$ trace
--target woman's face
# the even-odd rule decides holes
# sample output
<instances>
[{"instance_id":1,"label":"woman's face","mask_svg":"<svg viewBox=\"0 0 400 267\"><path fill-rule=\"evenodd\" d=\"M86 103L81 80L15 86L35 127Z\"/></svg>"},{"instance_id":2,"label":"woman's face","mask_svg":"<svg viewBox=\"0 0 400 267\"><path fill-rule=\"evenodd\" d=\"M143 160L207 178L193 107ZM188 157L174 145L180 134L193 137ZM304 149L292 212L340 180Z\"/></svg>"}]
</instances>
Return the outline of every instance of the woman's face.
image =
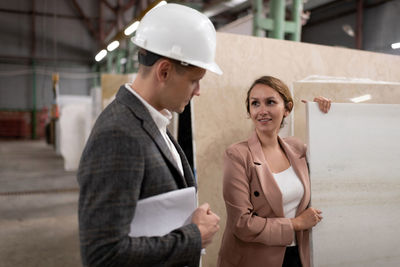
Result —
<instances>
[{"instance_id":1,"label":"woman's face","mask_svg":"<svg viewBox=\"0 0 400 267\"><path fill-rule=\"evenodd\" d=\"M250 116L254 124L257 131L271 134L272 133L278 133L282 122L283 118L289 114L285 107L284 101L278 92L270 87L266 85L262 84L256 84L252 89L249 96L249 102Z\"/></svg>"}]
</instances>

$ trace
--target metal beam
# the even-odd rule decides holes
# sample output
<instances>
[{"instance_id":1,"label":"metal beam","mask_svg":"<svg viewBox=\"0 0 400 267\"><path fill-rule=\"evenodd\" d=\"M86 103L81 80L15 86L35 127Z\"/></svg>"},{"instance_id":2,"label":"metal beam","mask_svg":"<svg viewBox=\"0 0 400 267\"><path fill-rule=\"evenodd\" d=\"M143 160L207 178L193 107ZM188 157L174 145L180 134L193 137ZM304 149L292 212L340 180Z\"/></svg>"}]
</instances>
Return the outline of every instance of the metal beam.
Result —
<instances>
[{"instance_id":1,"label":"metal beam","mask_svg":"<svg viewBox=\"0 0 400 267\"><path fill-rule=\"evenodd\" d=\"M0 54L0 62L5 63L13 61L23 61L28 63L32 63L32 61L39 62L56 62L54 61L63 62L73 62L78 63L91 64L95 63L95 60L90 59L86 58L62 58L56 57L58 58L52 57L40 57L34 56L36 57L28 56L10 55Z\"/></svg>"},{"instance_id":2,"label":"metal beam","mask_svg":"<svg viewBox=\"0 0 400 267\"><path fill-rule=\"evenodd\" d=\"M363 0L357 0L357 4L356 25L356 34L355 38L356 42L356 49L363 49L362 43L363 31L363 14L364 4Z\"/></svg>"},{"instance_id":3,"label":"metal beam","mask_svg":"<svg viewBox=\"0 0 400 267\"><path fill-rule=\"evenodd\" d=\"M122 16L123 18L122 4L122 0L117 0L117 7L116 12L117 10L116 14L117 18L117 31L120 31L122 29L123 25Z\"/></svg>"},{"instance_id":4,"label":"metal beam","mask_svg":"<svg viewBox=\"0 0 400 267\"><path fill-rule=\"evenodd\" d=\"M35 11L35 16L38 17L49 17L53 18L54 17L66 19L71 19L80 20L85 19L81 16L69 15L65 14L55 13L49 13L45 12ZM27 11L8 9L0 8L0 13L5 13L22 15L26 15L30 16L32 15L32 11ZM89 20L94 21L100 19L97 17L88 17ZM113 23L115 20L108 19L103 22L109 23Z\"/></svg>"},{"instance_id":5,"label":"metal beam","mask_svg":"<svg viewBox=\"0 0 400 267\"><path fill-rule=\"evenodd\" d=\"M102 1L98 1L99 7L99 17L98 21L99 29L99 39L101 46L104 46L105 33L104 30L104 22L103 17L104 19L104 13Z\"/></svg>"},{"instance_id":6,"label":"metal beam","mask_svg":"<svg viewBox=\"0 0 400 267\"><path fill-rule=\"evenodd\" d=\"M98 41L99 41L99 36L98 38L97 33L94 28L94 27L90 21L86 16L83 11L79 5L76 0L72 0L72 2L77 10L78 10L79 14L83 17L83 20L89 30L89 31L94 38Z\"/></svg>"},{"instance_id":7,"label":"metal beam","mask_svg":"<svg viewBox=\"0 0 400 267\"><path fill-rule=\"evenodd\" d=\"M136 1L137 0L130 0L129 2L125 4L122 8L123 12L127 11L129 9L135 5Z\"/></svg>"},{"instance_id":8,"label":"metal beam","mask_svg":"<svg viewBox=\"0 0 400 267\"><path fill-rule=\"evenodd\" d=\"M101 0L101 2L105 4L115 15L117 12L116 8L114 7L110 4L109 4L107 0Z\"/></svg>"}]
</instances>

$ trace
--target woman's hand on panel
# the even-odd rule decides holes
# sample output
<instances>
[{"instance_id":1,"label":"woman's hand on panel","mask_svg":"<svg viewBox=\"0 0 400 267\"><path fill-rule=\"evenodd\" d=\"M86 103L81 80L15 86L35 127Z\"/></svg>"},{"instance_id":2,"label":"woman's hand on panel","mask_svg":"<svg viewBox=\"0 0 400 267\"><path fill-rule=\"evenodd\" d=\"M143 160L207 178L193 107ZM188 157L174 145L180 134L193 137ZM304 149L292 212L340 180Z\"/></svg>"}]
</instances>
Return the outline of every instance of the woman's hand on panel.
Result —
<instances>
[{"instance_id":1,"label":"woman's hand on panel","mask_svg":"<svg viewBox=\"0 0 400 267\"><path fill-rule=\"evenodd\" d=\"M328 113L329 109L330 111L331 104L331 100L327 98L320 96L316 97L315 97L313 101L318 103L319 107L320 110L325 113ZM305 100L300 100L304 103L306 103L309 101Z\"/></svg>"}]
</instances>

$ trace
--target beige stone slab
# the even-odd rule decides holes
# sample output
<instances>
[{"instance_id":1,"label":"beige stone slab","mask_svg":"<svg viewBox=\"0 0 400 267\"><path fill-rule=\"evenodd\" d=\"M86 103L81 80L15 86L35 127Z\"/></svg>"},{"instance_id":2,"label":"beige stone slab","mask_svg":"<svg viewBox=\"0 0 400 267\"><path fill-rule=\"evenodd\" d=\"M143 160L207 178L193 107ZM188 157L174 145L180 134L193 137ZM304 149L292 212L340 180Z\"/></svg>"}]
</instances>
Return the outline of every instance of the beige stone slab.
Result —
<instances>
[{"instance_id":1,"label":"beige stone slab","mask_svg":"<svg viewBox=\"0 0 400 267\"><path fill-rule=\"evenodd\" d=\"M115 95L122 84L129 83L133 82L133 81L136 76L136 74L102 74L101 77L101 81L102 97L103 109L115 96Z\"/></svg>"},{"instance_id":2,"label":"beige stone slab","mask_svg":"<svg viewBox=\"0 0 400 267\"><path fill-rule=\"evenodd\" d=\"M217 33L217 54L216 60L225 74L221 76L208 72L201 82L201 96L194 99L194 132L197 173L199 184L199 203L209 202L212 208L221 218L221 228L213 243L207 248L207 253L203 258L203 267L216 267L217 256L226 219L225 208L222 196L222 156L225 149L228 145L247 138L252 128L251 122L247 118L244 102L247 89L255 79L263 75L272 75L281 79L291 87L295 81L299 81L311 75L357 78L394 82L400 82L400 56L382 54L343 48L339 48L265 38L252 37L222 33ZM285 128L282 135L289 133L291 129Z\"/></svg>"}]
</instances>

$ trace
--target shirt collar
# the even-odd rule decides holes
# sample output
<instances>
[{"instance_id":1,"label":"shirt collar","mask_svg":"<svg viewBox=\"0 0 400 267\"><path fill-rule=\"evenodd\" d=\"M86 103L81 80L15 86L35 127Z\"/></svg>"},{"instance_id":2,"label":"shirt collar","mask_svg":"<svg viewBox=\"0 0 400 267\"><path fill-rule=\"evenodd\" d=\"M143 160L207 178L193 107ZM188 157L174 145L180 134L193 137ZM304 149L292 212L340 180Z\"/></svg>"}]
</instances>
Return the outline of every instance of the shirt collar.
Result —
<instances>
[{"instance_id":1,"label":"shirt collar","mask_svg":"<svg viewBox=\"0 0 400 267\"><path fill-rule=\"evenodd\" d=\"M166 109L164 109L160 112L157 110L152 106L145 100L127 83L128 84L125 84L126 89L132 93L134 95L142 102L149 112L152 118L156 124L160 131L161 130L166 131L166 128L170 122L172 116L171 112Z\"/></svg>"}]
</instances>

